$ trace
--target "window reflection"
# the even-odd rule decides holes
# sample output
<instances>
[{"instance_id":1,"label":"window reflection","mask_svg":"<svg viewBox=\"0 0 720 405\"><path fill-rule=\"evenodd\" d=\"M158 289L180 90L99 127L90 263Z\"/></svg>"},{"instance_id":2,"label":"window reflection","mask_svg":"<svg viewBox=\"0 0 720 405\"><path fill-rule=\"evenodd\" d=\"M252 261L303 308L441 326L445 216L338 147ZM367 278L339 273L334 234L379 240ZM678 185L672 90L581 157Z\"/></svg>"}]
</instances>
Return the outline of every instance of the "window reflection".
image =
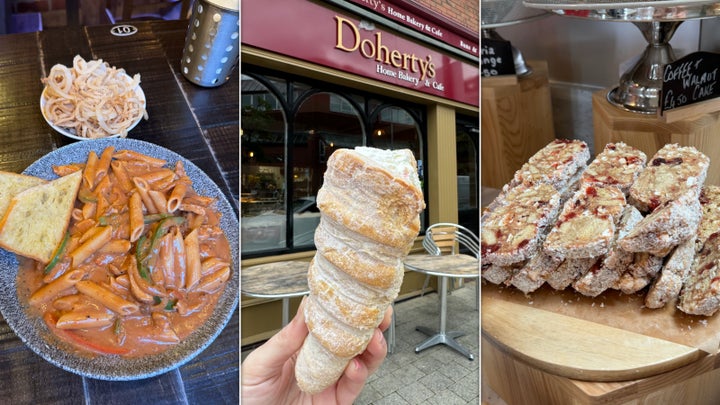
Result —
<instances>
[{"instance_id":1,"label":"window reflection","mask_svg":"<svg viewBox=\"0 0 720 405\"><path fill-rule=\"evenodd\" d=\"M416 157L420 157L420 133L415 119L411 116L409 112L402 108L393 106L380 107L375 117L372 130L371 146L383 149L411 149Z\"/></svg>"},{"instance_id":2,"label":"window reflection","mask_svg":"<svg viewBox=\"0 0 720 405\"><path fill-rule=\"evenodd\" d=\"M286 130L285 118L280 102L266 86L251 77L243 75L241 85L242 92L241 103L241 229L242 252L247 253L284 247L285 231L285 211L284 186L285 182L284 153L284 141Z\"/></svg>"},{"instance_id":3,"label":"window reflection","mask_svg":"<svg viewBox=\"0 0 720 405\"><path fill-rule=\"evenodd\" d=\"M351 148L362 145L363 139L362 121L357 109L345 98L337 94L328 92L320 92L311 95L302 101L294 119L292 143L293 174L292 191L293 201L299 202L292 219L293 235L292 247L302 247L313 246L314 231L319 223L320 215L314 203L318 191L321 187L328 157L338 148Z\"/></svg>"},{"instance_id":4,"label":"window reflection","mask_svg":"<svg viewBox=\"0 0 720 405\"><path fill-rule=\"evenodd\" d=\"M421 109L407 109L376 98L369 98L358 93L344 93L337 91L328 91L322 83L310 84L247 70L242 76L241 120L241 254L246 255L262 255L314 248L314 233L320 219L315 197L321 186L328 159L335 150L365 145L388 149L409 148L418 160L422 180Z\"/></svg>"}]
</instances>

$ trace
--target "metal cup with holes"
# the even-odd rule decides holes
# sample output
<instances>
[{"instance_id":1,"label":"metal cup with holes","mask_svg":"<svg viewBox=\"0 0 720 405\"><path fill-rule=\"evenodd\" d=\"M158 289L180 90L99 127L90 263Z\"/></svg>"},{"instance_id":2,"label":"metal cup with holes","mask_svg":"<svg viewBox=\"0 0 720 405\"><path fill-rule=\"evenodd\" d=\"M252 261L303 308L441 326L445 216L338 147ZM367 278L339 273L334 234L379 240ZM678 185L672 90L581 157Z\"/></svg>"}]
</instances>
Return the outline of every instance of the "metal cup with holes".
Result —
<instances>
[{"instance_id":1,"label":"metal cup with holes","mask_svg":"<svg viewBox=\"0 0 720 405\"><path fill-rule=\"evenodd\" d=\"M195 0L193 7L193 11L190 19L181 62L181 72L190 81L198 85L206 87L215 87L224 84L229 78L239 59L239 2L235 0Z\"/></svg>"}]
</instances>

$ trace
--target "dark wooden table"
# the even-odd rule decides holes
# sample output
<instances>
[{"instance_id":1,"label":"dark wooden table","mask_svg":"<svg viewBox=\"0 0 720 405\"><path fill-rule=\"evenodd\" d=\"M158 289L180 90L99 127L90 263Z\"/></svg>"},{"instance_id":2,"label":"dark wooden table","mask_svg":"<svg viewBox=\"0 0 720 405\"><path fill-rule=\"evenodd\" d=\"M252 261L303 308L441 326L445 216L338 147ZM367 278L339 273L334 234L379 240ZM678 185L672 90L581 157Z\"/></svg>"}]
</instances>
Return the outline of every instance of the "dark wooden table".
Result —
<instances>
[{"instance_id":1,"label":"dark wooden table","mask_svg":"<svg viewBox=\"0 0 720 405\"><path fill-rule=\"evenodd\" d=\"M19 172L47 153L73 141L55 132L43 120L39 106L42 85L40 80L56 62L70 66L76 53L87 59L102 59L133 74L141 73L141 85L146 95L149 120L142 121L128 136L154 143L179 153L199 166L224 192L237 214L239 197L239 79L237 69L230 81L217 88L201 88L186 80L178 70L188 21L132 22L139 30L134 36L117 37L110 34L111 25L56 29L24 34L0 35L0 170ZM0 397L3 403L118 404L237 404L239 400L239 319L237 310L226 328L211 345L194 359L178 369L148 379L126 382L114 382L90 379L63 370L47 362L27 348L0 316Z\"/></svg>"}]
</instances>

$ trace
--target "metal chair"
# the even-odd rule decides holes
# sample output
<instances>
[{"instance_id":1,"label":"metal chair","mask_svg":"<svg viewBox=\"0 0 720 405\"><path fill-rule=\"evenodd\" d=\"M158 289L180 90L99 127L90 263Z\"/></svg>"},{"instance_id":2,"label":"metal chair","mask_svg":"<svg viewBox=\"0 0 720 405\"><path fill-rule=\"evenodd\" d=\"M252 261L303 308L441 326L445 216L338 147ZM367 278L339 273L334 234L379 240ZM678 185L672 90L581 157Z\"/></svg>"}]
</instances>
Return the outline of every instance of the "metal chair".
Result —
<instances>
[{"instance_id":1,"label":"metal chair","mask_svg":"<svg viewBox=\"0 0 720 405\"><path fill-rule=\"evenodd\" d=\"M422 244L426 251L431 255L456 254L466 251L473 255L479 259L480 244L478 236L468 229L460 225L452 223L436 223L427 228ZM479 281L476 284L476 309L479 310ZM428 275L425 280L421 292L422 295L429 284L430 276Z\"/></svg>"},{"instance_id":2,"label":"metal chair","mask_svg":"<svg viewBox=\"0 0 720 405\"><path fill-rule=\"evenodd\" d=\"M426 231L422 244L425 249L430 255L455 254L461 253L466 250L479 259L479 238L470 230L460 225L451 223L437 223L429 227ZM388 353L394 353L395 347L395 319L394 302L393 305L393 314L390 326L387 331ZM478 279L476 282L476 310L479 310L479 287L480 283ZM430 275L427 275L422 290L421 296L429 283Z\"/></svg>"}]
</instances>

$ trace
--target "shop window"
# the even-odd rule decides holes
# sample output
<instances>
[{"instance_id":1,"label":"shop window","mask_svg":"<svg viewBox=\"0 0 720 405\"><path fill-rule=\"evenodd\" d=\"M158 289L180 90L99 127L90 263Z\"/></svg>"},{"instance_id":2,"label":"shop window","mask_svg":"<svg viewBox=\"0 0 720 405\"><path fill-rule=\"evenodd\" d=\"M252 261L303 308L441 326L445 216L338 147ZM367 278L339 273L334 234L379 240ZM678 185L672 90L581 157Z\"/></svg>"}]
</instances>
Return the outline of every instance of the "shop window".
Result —
<instances>
[{"instance_id":1,"label":"shop window","mask_svg":"<svg viewBox=\"0 0 720 405\"><path fill-rule=\"evenodd\" d=\"M285 247L285 200L284 196L285 184L285 149L286 119L279 99L263 84L254 78L243 75L241 85L242 92L241 103L241 228L242 253L249 253Z\"/></svg>"},{"instance_id":2,"label":"shop window","mask_svg":"<svg viewBox=\"0 0 720 405\"><path fill-rule=\"evenodd\" d=\"M328 158L337 148L352 148L363 144L363 131L362 120L357 108L346 98L337 94L328 92L318 92L310 95L301 102L293 121L292 152L292 198L293 204L292 229L293 239L291 248L314 247L314 232L320 220L320 214L315 203L317 193L321 186Z\"/></svg>"},{"instance_id":3,"label":"shop window","mask_svg":"<svg viewBox=\"0 0 720 405\"><path fill-rule=\"evenodd\" d=\"M375 115L369 145L377 148L386 149L410 149L418 159L421 157L420 132L416 121L409 112L402 108L394 106L387 106L379 109Z\"/></svg>"},{"instance_id":4,"label":"shop window","mask_svg":"<svg viewBox=\"0 0 720 405\"><path fill-rule=\"evenodd\" d=\"M471 119L458 119L456 129L457 182L458 194L458 216L460 224L472 230L478 235L479 228L479 183L478 179L479 151L479 133L477 123L473 123Z\"/></svg>"},{"instance_id":5,"label":"shop window","mask_svg":"<svg viewBox=\"0 0 720 405\"><path fill-rule=\"evenodd\" d=\"M419 106L393 104L391 100L366 95L317 82L313 83L282 76L276 72L258 71L251 68L244 70L242 77L241 166L241 251L243 258L314 249L314 233L321 217L316 202L316 196L321 186L328 159L335 150L365 145L388 149L411 149L419 162L419 172L422 180L422 130L424 123L424 108Z\"/></svg>"}]
</instances>

